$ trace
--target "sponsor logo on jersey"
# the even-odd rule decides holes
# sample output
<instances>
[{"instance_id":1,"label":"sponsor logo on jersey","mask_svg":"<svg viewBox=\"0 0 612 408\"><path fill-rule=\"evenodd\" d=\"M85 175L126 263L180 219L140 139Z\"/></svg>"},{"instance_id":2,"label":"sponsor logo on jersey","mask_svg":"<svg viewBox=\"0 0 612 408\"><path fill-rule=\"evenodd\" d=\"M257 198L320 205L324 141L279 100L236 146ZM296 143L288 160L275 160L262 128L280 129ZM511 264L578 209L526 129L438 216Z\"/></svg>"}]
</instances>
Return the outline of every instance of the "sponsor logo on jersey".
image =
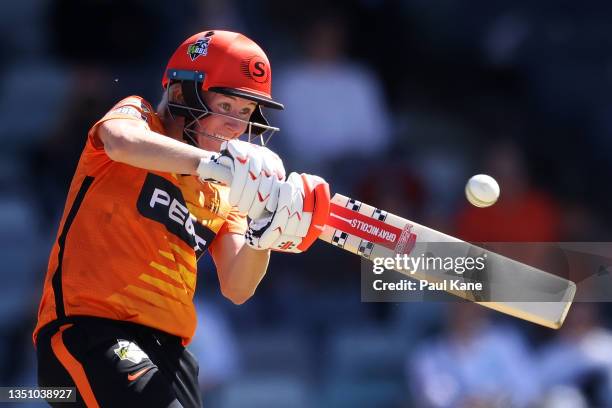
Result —
<instances>
[{"instance_id":1,"label":"sponsor logo on jersey","mask_svg":"<svg viewBox=\"0 0 612 408\"><path fill-rule=\"evenodd\" d=\"M215 235L212 231L198 223L195 216L190 213L187 207L180 189L171 182L160 176L149 173L146 178L140 193L137 204L137 209L142 216L163 224L169 232L180 238L182 241L191 246L199 257L213 239Z\"/></svg>"}]
</instances>

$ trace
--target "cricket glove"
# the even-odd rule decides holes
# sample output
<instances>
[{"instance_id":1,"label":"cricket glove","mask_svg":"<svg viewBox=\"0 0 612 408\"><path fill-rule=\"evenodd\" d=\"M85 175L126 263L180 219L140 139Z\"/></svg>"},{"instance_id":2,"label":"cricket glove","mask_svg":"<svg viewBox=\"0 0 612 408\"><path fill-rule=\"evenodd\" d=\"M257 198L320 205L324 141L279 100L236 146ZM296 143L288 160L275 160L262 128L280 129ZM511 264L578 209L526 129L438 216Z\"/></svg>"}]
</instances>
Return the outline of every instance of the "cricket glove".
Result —
<instances>
[{"instance_id":1,"label":"cricket glove","mask_svg":"<svg viewBox=\"0 0 612 408\"><path fill-rule=\"evenodd\" d=\"M265 147L238 140L233 140L222 143L220 154L212 158L212 160L230 169L232 176L230 185L229 204L246 214L252 219L259 219L276 208L276 202L272 199L277 197L281 182L285 180L285 170L282 162L278 155ZM205 179L201 171L199 166L198 171L201 179Z\"/></svg>"},{"instance_id":2,"label":"cricket glove","mask_svg":"<svg viewBox=\"0 0 612 408\"><path fill-rule=\"evenodd\" d=\"M259 219L252 220L245 235L246 244L257 250L265 250L270 249L283 252L299 253L308 249L323 231L329 214L330 202L330 196L329 185L321 177L305 174L291 173L285 182L280 183L276 208L273 213Z\"/></svg>"}]
</instances>

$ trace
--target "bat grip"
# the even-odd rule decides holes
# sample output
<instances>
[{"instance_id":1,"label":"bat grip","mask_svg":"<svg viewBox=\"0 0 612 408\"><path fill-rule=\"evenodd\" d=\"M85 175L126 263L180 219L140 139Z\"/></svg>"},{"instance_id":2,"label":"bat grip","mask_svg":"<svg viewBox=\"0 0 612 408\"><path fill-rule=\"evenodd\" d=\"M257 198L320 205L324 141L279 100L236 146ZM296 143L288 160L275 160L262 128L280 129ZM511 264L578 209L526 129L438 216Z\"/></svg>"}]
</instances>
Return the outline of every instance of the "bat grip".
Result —
<instances>
[{"instance_id":1,"label":"bat grip","mask_svg":"<svg viewBox=\"0 0 612 408\"><path fill-rule=\"evenodd\" d=\"M202 180L215 182L221 184L230 185L232 181L232 173L230 168L223 165L209 158L202 158L198 166L197 171L198 175Z\"/></svg>"}]
</instances>

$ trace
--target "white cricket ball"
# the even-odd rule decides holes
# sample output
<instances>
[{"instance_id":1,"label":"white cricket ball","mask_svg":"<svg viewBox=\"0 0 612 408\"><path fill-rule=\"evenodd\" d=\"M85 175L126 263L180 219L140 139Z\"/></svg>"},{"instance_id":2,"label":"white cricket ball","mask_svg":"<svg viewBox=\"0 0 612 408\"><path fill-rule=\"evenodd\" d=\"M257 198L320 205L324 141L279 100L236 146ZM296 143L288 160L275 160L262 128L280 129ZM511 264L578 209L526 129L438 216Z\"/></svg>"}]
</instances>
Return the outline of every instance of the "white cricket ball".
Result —
<instances>
[{"instance_id":1,"label":"white cricket ball","mask_svg":"<svg viewBox=\"0 0 612 408\"><path fill-rule=\"evenodd\" d=\"M478 174L470 178L467 183L465 189L465 193L468 201L473 205L477 207L488 207L494 204L500 196L500 188L495 179L488 175L482 174Z\"/></svg>"}]
</instances>

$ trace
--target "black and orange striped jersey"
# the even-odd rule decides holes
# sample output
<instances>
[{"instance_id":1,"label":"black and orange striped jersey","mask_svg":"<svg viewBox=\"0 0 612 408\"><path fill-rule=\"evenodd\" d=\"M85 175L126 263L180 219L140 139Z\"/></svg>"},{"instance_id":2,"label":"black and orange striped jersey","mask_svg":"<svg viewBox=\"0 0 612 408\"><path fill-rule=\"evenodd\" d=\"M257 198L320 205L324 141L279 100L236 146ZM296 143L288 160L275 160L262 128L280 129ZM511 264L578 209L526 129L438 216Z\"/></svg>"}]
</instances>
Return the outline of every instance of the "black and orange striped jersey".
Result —
<instances>
[{"instance_id":1,"label":"black and orange striped jersey","mask_svg":"<svg viewBox=\"0 0 612 408\"><path fill-rule=\"evenodd\" d=\"M34 337L43 326L55 321L62 321L74 316L93 316L138 323L178 336L187 344L195 332L196 316L192 299L196 285L197 257L208 248L215 237L229 233L244 234L247 219L229 206L227 198L229 192L226 187L201 182L195 177L150 171L113 161L109 158L96 134L97 125L105 121L118 118L143 121L143 125L158 133L165 133L162 124L149 103L140 97L132 96L121 101L91 128L71 184L55 243L51 252Z\"/></svg>"}]
</instances>

